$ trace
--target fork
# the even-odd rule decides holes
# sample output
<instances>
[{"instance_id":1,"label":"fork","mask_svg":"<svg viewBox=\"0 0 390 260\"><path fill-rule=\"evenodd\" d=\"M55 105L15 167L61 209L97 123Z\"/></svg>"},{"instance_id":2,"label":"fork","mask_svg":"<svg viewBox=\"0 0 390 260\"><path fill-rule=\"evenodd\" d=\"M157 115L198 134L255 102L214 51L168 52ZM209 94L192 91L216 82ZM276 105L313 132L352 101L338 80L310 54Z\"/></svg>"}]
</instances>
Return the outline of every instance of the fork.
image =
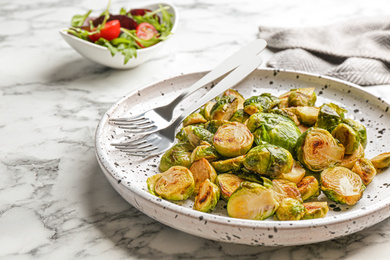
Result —
<instances>
[{"instance_id":1,"label":"fork","mask_svg":"<svg viewBox=\"0 0 390 260\"><path fill-rule=\"evenodd\" d=\"M234 86L240 82L259 66L263 62L259 54L249 58L242 64L235 69L217 84L199 100L190 106L168 126L159 130L160 131L145 135L139 139L124 143L110 144L112 145L121 151L134 156L141 156L148 157L157 155L166 151L174 144L176 129L187 116L192 113L207 102L220 94L227 89Z\"/></svg>"},{"instance_id":2,"label":"fork","mask_svg":"<svg viewBox=\"0 0 390 260\"><path fill-rule=\"evenodd\" d=\"M120 118L112 118L108 121L125 130L129 133L140 134L149 134L158 131L167 127L172 119L175 107L185 98L200 88L225 75L233 70L245 62L249 58L260 53L266 46L266 42L262 39L258 39L245 46L228 58L214 69L184 91L170 103L161 107L157 107L135 116Z\"/></svg>"}]
</instances>

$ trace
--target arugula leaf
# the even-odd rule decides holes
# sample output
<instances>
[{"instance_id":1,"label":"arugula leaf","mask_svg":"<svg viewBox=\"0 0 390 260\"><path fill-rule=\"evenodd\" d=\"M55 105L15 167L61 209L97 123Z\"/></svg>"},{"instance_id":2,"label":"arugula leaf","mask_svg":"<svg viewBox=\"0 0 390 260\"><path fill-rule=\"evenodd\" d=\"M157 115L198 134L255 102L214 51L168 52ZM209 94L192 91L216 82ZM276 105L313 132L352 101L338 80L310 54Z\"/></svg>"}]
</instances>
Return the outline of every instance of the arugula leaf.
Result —
<instances>
[{"instance_id":1,"label":"arugula leaf","mask_svg":"<svg viewBox=\"0 0 390 260\"><path fill-rule=\"evenodd\" d=\"M81 27L86 19L87 19L92 11L93 10L89 10L86 14L82 15L74 15L71 20L71 26L74 27Z\"/></svg>"}]
</instances>

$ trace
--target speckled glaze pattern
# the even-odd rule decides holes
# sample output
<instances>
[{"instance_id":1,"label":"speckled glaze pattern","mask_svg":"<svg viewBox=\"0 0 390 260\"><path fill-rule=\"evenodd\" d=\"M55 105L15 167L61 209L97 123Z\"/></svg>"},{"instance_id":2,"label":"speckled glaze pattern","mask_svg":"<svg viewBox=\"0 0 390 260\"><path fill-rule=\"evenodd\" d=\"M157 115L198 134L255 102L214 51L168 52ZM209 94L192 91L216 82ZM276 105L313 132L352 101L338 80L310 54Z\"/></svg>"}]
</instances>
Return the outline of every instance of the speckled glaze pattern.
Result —
<instances>
[{"instance_id":1,"label":"speckled glaze pattern","mask_svg":"<svg viewBox=\"0 0 390 260\"><path fill-rule=\"evenodd\" d=\"M136 138L108 123L109 118L121 117L139 113L155 106L166 103L187 87L201 77L205 73L193 73L172 78L152 84L127 95L112 106L102 118L97 128L95 139L96 154L100 165L109 181L118 193L132 205L150 217L179 230L198 236L214 240L241 244L275 246L299 245L320 242L348 235L374 225L390 216L390 191L389 170L379 173L367 188L361 200L354 206L345 206L329 201L330 210L326 218L320 219L296 221L276 221L271 218L264 221L255 221L230 218L226 213L226 203L221 200L213 214L198 212L192 209L193 200L176 203L163 200L150 194L146 186L146 179L158 172L159 156L146 159L129 156L115 149L109 144ZM389 105L385 101L370 94L358 86L346 82L312 74L266 69L258 69L250 75L235 88L245 97L267 93L278 95L293 88L306 87L315 87L317 95L316 107L324 103L333 102L348 109L347 117L357 120L367 126L368 144L365 152L367 159L381 153L390 151L390 140L386 134L390 129ZM210 86L206 87L190 97L182 106L198 99ZM327 201L326 196L320 195L319 201ZM184 108L180 107L175 111L176 115Z\"/></svg>"}]
</instances>

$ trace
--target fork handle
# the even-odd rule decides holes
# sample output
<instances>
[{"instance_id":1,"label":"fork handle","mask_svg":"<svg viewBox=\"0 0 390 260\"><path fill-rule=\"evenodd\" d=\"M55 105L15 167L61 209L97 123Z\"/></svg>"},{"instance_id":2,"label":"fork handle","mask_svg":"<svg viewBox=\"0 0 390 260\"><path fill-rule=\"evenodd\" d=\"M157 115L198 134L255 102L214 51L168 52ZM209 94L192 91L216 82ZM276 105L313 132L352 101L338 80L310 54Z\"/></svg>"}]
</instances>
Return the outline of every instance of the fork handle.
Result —
<instances>
[{"instance_id":1,"label":"fork handle","mask_svg":"<svg viewBox=\"0 0 390 260\"><path fill-rule=\"evenodd\" d=\"M185 118L207 102L219 95L224 91L228 89L233 87L239 83L258 67L262 63L262 59L259 53L258 55L247 58L245 62L235 69L228 75L217 84L199 100L186 109L178 118L176 118L172 125L178 126Z\"/></svg>"},{"instance_id":2,"label":"fork handle","mask_svg":"<svg viewBox=\"0 0 390 260\"><path fill-rule=\"evenodd\" d=\"M257 39L243 47L235 53L226 59L211 71L191 86L185 90L168 105L163 108L165 112L168 106L173 109L178 104L185 98L200 88L221 77L225 75L233 70L242 64L248 59L253 56L259 54L265 48L267 44L265 40L261 39Z\"/></svg>"}]
</instances>

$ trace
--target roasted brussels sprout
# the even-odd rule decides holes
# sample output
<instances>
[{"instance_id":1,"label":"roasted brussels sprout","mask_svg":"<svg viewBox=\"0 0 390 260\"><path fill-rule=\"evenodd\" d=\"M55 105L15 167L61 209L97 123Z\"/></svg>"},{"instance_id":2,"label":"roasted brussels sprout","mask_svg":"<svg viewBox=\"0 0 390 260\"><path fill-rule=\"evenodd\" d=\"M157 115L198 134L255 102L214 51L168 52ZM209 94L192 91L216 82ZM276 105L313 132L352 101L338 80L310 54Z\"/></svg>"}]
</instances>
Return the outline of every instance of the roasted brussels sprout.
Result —
<instances>
[{"instance_id":1,"label":"roasted brussels sprout","mask_svg":"<svg viewBox=\"0 0 390 260\"><path fill-rule=\"evenodd\" d=\"M388 153L383 153L371 159L372 164L373 164L376 169L381 169L386 168L390 166L390 152L386 152Z\"/></svg>"},{"instance_id":2,"label":"roasted brussels sprout","mask_svg":"<svg viewBox=\"0 0 390 260\"><path fill-rule=\"evenodd\" d=\"M271 188L274 192L279 203L280 202L286 198L291 198L297 200L301 202L303 201L301 197L301 195L295 183L286 180L280 179L275 179L273 180L272 181L272 186Z\"/></svg>"},{"instance_id":3,"label":"roasted brussels sprout","mask_svg":"<svg viewBox=\"0 0 390 260\"><path fill-rule=\"evenodd\" d=\"M282 147L288 150L292 153L294 152L294 148L298 139L301 134L300 130L297 127L291 120L283 116L278 114L268 113L257 113L249 117L247 124L248 129L252 132L254 136L254 140L257 145L261 144L262 142L266 142L274 145Z\"/></svg>"},{"instance_id":4,"label":"roasted brussels sprout","mask_svg":"<svg viewBox=\"0 0 390 260\"><path fill-rule=\"evenodd\" d=\"M315 172L319 172L326 168L326 167L341 163L344 156L344 149L343 145L338 143L329 132L323 129L315 127L312 127L302 134L299 138L296 145L295 151L298 159L301 164L310 170Z\"/></svg>"},{"instance_id":5,"label":"roasted brussels sprout","mask_svg":"<svg viewBox=\"0 0 390 260\"><path fill-rule=\"evenodd\" d=\"M220 196L220 192L218 187L208 179L207 179L199 186L199 191L196 196L195 199L193 208L196 210L203 212L209 212L213 211L217 204L219 200Z\"/></svg>"},{"instance_id":6,"label":"roasted brussels sprout","mask_svg":"<svg viewBox=\"0 0 390 260\"><path fill-rule=\"evenodd\" d=\"M196 126L190 125L183 128L184 132L189 143L194 147L196 147L201 144L202 141L205 141L211 144L214 136L212 133L204 128Z\"/></svg>"},{"instance_id":7,"label":"roasted brussels sprout","mask_svg":"<svg viewBox=\"0 0 390 260\"><path fill-rule=\"evenodd\" d=\"M242 109L238 109L232 116L229 121L243 123L245 123L249 117L249 115Z\"/></svg>"},{"instance_id":8,"label":"roasted brussels sprout","mask_svg":"<svg viewBox=\"0 0 390 260\"><path fill-rule=\"evenodd\" d=\"M200 185L208 178L211 182L215 183L216 178L217 174L215 170L212 166L206 159L202 158L191 165L190 170L193 176L195 184L194 191L194 195L198 194Z\"/></svg>"},{"instance_id":9,"label":"roasted brussels sprout","mask_svg":"<svg viewBox=\"0 0 390 260\"><path fill-rule=\"evenodd\" d=\"M306 209L300 201L295 199L289 198L287 198L282 200L280 204L275 213L275 219L278 220L285 221L294 220L298 220L302 219L306 212Z\"/></svg>"},{"instance_id":10,"label":"roasted brussels sprout","mask_svg":"<svg viewBox=\"0 0 390 260\"><path fill-rule=\"evenodd\" d=\"M271 188L273 185L271 180L265 177L259 175L253 172L249 171L244 168L241 168L240 171L235 172L234 174L243 179L250 182L254 182L262 185L267 188Z\"/></svg>"},{"instance_id":11,"label":"roasted brussels sprout","mask_svg":"<svg viewBox=\"0 0 390 260\"><path fill-rule=\"evenodd\" d=\"M261 175L265 175L272 178L278 178L281 174L290 172L293 166L294 161L292 156L290 152L283 148L267 143L263 143L253 148L249 151L245 157L244 163L244 167L250 171L253 171Z\"/></svg>"},{"instance_id":12,"label":"roasted brussels sprout","mask_svg":"<svg viewBox=\"0 0 390 260\"><path fill-rule=\"evenodd\" d=\"M229 120L234 113L238 108L238 105L239 101L236 97L232 95L228 95L221 98L220 98L212 108L210 112L211 118L211 119L216 120Z\"/></svg>"},{"instance_id":13,"label":"roasted brussels sprout","mask_svg":"<svg viewBox=\"0 0 390 260\"><path fill-rule=\"evenodd\" d=\"M327 202L305 202L307 203L303 203L303 205L306 209L306 211L302 219L309 219L324 218L327 214L329 210L329 208Z\"/></svg>"},{"instance_id":14,"label":"roasted brussels sprout","mask_svg":"<svg viewBox=\"0 0 390 260\"><path fill-rule=\"evenodd\" d=\"M209 120L205 125L205 129L209 131L214 134L216 133L219 127L225 124L231 123L229 122L231 121L223 120Z\"/></svg>"},{"instance_id":15,"label":"roasted brussels sprout","mask_svg":"<svg viewBox=\"0 0 390 260\"><path fill-rule=\"evenodd\" d=\"M253 135L245 125L241 123L235 122L231 122L231 123L220 126L214 136L213 141L214 146L218 152L220 154L227 157L236 157L245 154L252 146L254 139Z\"/></svg>"},{"instance_id":16,"label":"roasted brussels sprout","mask_svg":"<svg viewBox=\"0 0 390 260\"><path fill-rule=\"evenodd\" d=\"M269 112L269 110L275 107L279 104L280 100L276 97L268 93L264 93L258 96L253 96L245 100L244 105L244 110L247 114L251 115L255 113L262 112Z\"/></svg>"},{"instance_id":17,"label":"roasted brussels sprout","mask_svg":"<svg viewBox=\"0 0 390 260\"><path fill-rule=\"evenodd\" d=\"M298 127L301 133L303 133L309 129L311 127L306 126L302 124L301 123Z\"/></svg>"},{"instance_id":18,"label":"roasted brussels sprout","mask_svg":"<svg viewBox=\"0 0 390 260\"><path fill-rule=\"evenodd\" d=\"M161 178L162 174L161 173L157 173L159 174L156 174L152 176L147 178L147 187L149 191L152 195L158 196L160 196L155 193L155 185L159 178Z\"/></svg>"},{"instance_id":19,"label":"roasted brussels sprout","mask_svg":"<svg viewBox=\"0 0 390 260\"><path fill-rule=\"evenodd\" d=\"M192 113L183 120L183 124L184 128L186 126L195 124L206 123L207 121L204 117L204 116L199 113Z\"/></svg>"},{"instance_id":20,"label":"roasted brussels sprout","mask_svg":"<svg viewBox=\"0 0 390 260\"><path fill-rule=\"evenodd\" d=\"M296 107L295 109L295 113L299 121L300 122L304 125L309 126L313 126L317 121L318 116L319 112L319 108L317 107L312 107L306 106L304 107Z\"/></svg>"},{"instance_id":21,"label":"roasted brussels sprout","mask_svg":"<svg viewBox=\"0 0 390 260\"><path fill-rule=\"evenodd\" d=\"M213 107L216 103L212 101L210 101L206 103L200 110L200 114L204 116L203 117L207 120L211 120L212 119L211 116L211 111Z\"/></svg>"},{"instance_id":22,"label":"roasted brussels sprout","mask_svg":"<svg viewBox=\"0 0 390 260\"><path fill-rule=\"evenodd\" d=\"M366 158L362 158L358 159L352 169L352 171L359 175L363 182L366 186L371 183L372 179L373 180L377 173L376 169L370 160Z\"/></svg>"},{"instance_id":23,"label":"roasted brussels sprout","mask_svg":"<svg viewBox=\"0 0 390 260\"><path fill-rule=\"evenodd\" d=\"M217 186L219 187L220 191L221 198L225 200L226 201L228 201L230 197L234 192L240 185L240 184L245 181L237 176L237 175L229 173L223 173L225 174L221 174L217 175L216 182Z\"/></svg>"},{"instance_id":24,"label":"roasted brussels sprout","mask_svg":"<svg viewBox=\"0 0 390 260\"><path fill-rule=\"evenodd\" d=\"M292 169L290 172L286 173L282 173L279 177L280 179L284 179L292 182L297 184L298 183L300 182L305 175L306 171L300 164L300 163L294 160Z\"/></svg>"},{"instance_id":25,"label":"roasted brussels sprout","mask_svg":"<svg viewBox=\"0 0 390 260\"><path fill-rule=\"evenodd\" d=\"M273 191L259 184L250 182L243 182L240 186L231 196L228 202L227 207L227 212L230 217L245 219L256 220L263 220L269 217L274 214L279 205L275 198Z\"/></svg>"},{"instance_id":26,"label":"roasted brussels sprout","mask_svg":"<svg viewBox=\"0 0 390 260\"><path fill-rule=\"evenodd\" d=\"M297 187L301 196L303 201L307 200L311 198L316 197L320 195L320 188L318 180L315 177L311 176L305 176L297 185Z\"/></svg>"},{"instance_id":27,"label":"roasted brussels sprout","mask_svg":"<svg viewBox=\"0 0 390 260\"><path fill-rule=\"evenodd\" d=\"M314 106L314 105L316 101L316 93L314 92L315 88L300 88L296 89L292 89L288 92L281 95L279 98L281 101L279 105L279 108L291 107L304 106Z\"/></svg>"},{"instance_id":28,"label":"roasted brussels sprout","mask_svg":"<svg viewBox=\"0 0 390 260\"><path fill-rule=\"evenodd\" d=\"M350 205L355 205L361 198L365 189L362 179L355 173L348 169L344 167L334 166L335 167L330 167L321 172L321 178L320 182L321 186L321 189L329 199L338 203Z\"/></svg>"},{"instance_id":29,"label":"roasted brussels sprout","mask_svg":"<svg viewBox=\"0 0 390 260\"><path fill-rule=\"evenodd\" d=\"M162 175L156 182L154 188L155 193L165 199L175 201L180 200L184 200L191 196L194 190L195 184L193 176L189 169L182 166L173 166L166 171L162 173Z\"/></svg>"},{"instance_id":30,"label":"roasted brussels sprout","mask_svg":"<svg viewBox=\"0 0 390 260\"><path fill-rule=\"evenodd\" d=\"M299 126L300 124L300 122L296 114L295 113L296 108L281 108L277 109L273 109L268 112L281 115L288 118L294 122L295 124L295 125Z\"/></svg>"},{"instance_id":31,"label":"roasted brussels sprout","mask_svg":"<svg viewBox=\"0 0 390 260\"><path fill-rule=\"evenodd\" d=\"M218 173L235 172L239 170L243 167L243 163L245 158L245 155L226 159L225 160L213 161L211 164Z\"/></svg>"},{"instance_id":32,"label":"roasted brussels sprout","mask_svg":"<svg viewBox=\"0 0 390 260\"><path fill-rule=\"evenodd\" d=\"M343 121L344 117L344 114L348 111L344 109L335 104L331 103L327 104L323 104L320 108L315 126L321 128L328 130L330 132L339 124Z\"/></svg>"},{"instance_id":33,"label":"roasted brussels sprout","mask_svg":"<svg viewBox=\"0 0 390 260\"><path fill-rule=\"evenodd\" d=\"M207 159L209 161L214 161L219 159L221 157L220 156L215 149L215 147L210 144L206 142L202 142L200 145L195 148L191 154L190 159L191 163L192 163L203 158Z\"/></svg>"},{"instance_id":34,"label":"roasted brussels sprout","mask_svg":"<svg viewBox=\"0 0 390 260\"><path fill-rule=\"evenodd\" d=\"M170 167L175 166L183 166L189 168L191 165L191 154L193 150L193 148L191 144L187 143L177 143L171 148L166 152L164 154L161 158L159 168L160 171L163 172L167 171Z\"/></svg>"},{"instance_id":35,"label":"roasted brussels sprout","mask_svg":"<svg viewBox=\"0 0 390 260\"><path fill-rule=\"evenodd\" d=\"M227 96L231 95L236 97L238 101L238 104L237 109L243 109L244 107L243 105L245 101L245 99L238 91L231 89L226 90L223 94L223 96Z\"/></svg>"},{"instance_id":36,"label":"roasted brussels sprout","mask_svg":"<svg viewBox=\"0 0 390 260\"><path fill-rule=\"evenodd\" d=\"M366 127L363 125L351 119L345 119L344 118L343 123L348 125L354 129L358 134L360 139L360 143L364 146L362 147L365 148L367 144L367 136Z\"/></svg>"},{"instance_id":37,"label":"roasted brussels sprout","mask_svg":"<svg viewBox=\"0 0 390 260\"><path fill-rule=\"evenodd\" d=\"M358 134L353 128L346 124L342 123L339 123L333 130L331 134L335 138L342 143L345 149L345 154L353 154L358 148L360 144L360 138Z\"/></svg>"},{"instance_id":38,"label":"roasted brussels sprout","mask_svg":"<svg viewBox=\"0 0 390 260\"><path fill-rule=\"evenodd\" d=\"M341 166L345 167L349 169L353 169L352 168L355 164L358 159L364 157L364 149L361 143L358 148L354 153L349 155L345 155L340 165Z\"/></svg>"}]
</instances>

